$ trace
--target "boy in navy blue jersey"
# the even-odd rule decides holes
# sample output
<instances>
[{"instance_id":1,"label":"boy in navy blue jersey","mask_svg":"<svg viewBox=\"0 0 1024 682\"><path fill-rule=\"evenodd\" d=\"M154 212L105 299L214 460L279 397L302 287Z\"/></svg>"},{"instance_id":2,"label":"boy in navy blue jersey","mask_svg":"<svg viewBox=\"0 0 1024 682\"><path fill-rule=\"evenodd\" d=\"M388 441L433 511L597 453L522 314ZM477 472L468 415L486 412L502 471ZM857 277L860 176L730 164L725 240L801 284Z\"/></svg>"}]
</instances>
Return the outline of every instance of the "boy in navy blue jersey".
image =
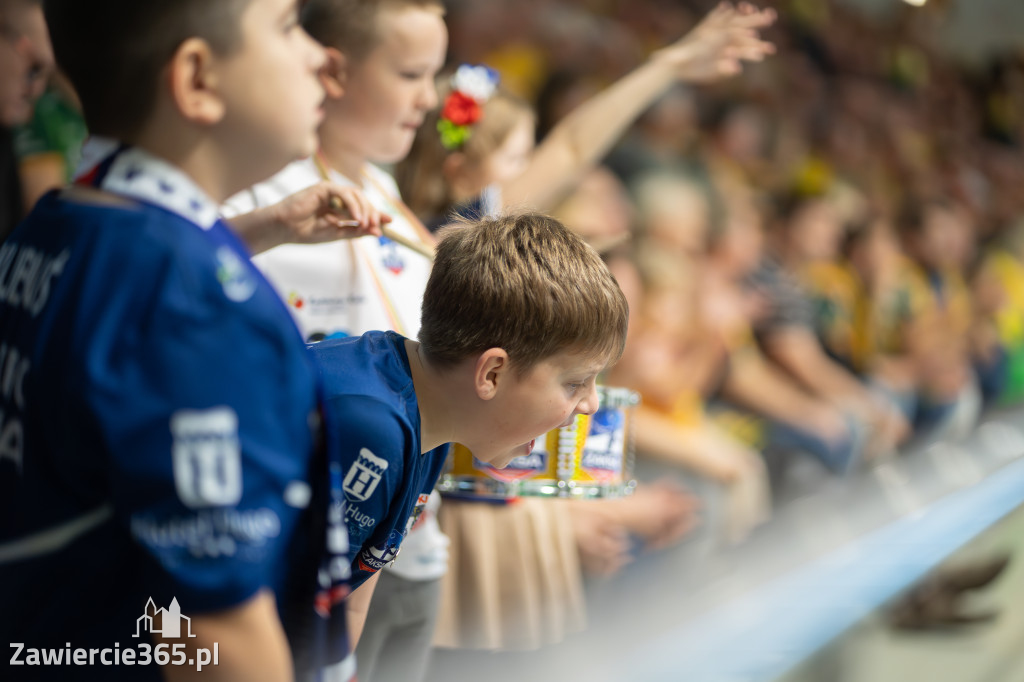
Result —
<instances>
[{"instance_id":1,"label":"boy in navy blue jersey","mask_svg":"<svg viewBox=\"0 0 1024 682\"><path fill-rule=\"evenodd\" d=\"M328 618L346 590L347 560L324 560L348 550L339 520L328 529L326 461L314 455L317 377L287 310L216 213L220 201L314 150L323 94L317 76L324 53L298 26L295 0L47 0L45 9L58 62L75 85L91 132L122 144L77 187L45 196L25 223L0 247L0 599L0 640L15 644L9 664L18 678L158 679L184 676L205 658L204 679L285 680L299 674L333 665L332 679L348 679L352 671L343 633L330 635L333 652L312 646L329 638L313 610ZM89 663L38 666L40 660L81 651Z\"/></svg>"},{"instance_id":2,"label":"boy in navy blue jersey","mask_svg":"<svg viewBox=\"0 0 1024 682\"><path fill-rule=\"evenodd\" d=\"M336 501L336 515L344 514L351 542L353 596L348 601L351 637L357 641L379 569L396 557L401 543L438 478L449 442L463 443L479 460L500 468L531 451L536 438L598 408L596 376L623 352L629 311L624 296L597 253L555 219L536 214L505 217L450 229L441 240L424 296L419 344L392 332L371 332L355 338L326 341L312 346L325 390L324 414L329 427L328 456L335 475L342 477L343 496Z\"/></svg>"}]
</instances>

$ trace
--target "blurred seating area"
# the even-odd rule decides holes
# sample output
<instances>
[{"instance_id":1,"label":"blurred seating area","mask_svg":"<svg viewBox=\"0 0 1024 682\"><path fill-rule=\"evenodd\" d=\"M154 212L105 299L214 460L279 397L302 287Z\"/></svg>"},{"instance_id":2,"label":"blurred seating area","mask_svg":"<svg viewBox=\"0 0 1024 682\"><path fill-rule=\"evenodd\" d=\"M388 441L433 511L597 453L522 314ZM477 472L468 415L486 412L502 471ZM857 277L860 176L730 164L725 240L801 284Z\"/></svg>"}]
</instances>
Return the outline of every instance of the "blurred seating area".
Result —
<instances>
[{"instance_id":1,"label":"blurred seating area","mask_svg":"<svg viewBox=\"0 0 1024 682\"><path fill-rule=\"evenodd\" d=\"M723 83L674 88L651 107L554 213L602 251L631 303L631 327L625 355L603 380L641 392L635 430L640 479L676 476L700 499L701 526L661 561L636 562L617 583L591 586L592 629L587 638L556 648L533 667L543 680L569 670L624 680L631 669L652 678L686 674L687 679L773 679L911 586L951 553L1020 505L1008 465L1023 453L1019 426L1024 394L1024 70L1024 47L997 49L965 61L939 44L946 28L965 18L967 1L888 2L772 1L780 19L764 34L778 53ZM502 85L535 106L539 140L570 112L692 27L714 4L697 0L530 0L515 2L461 0L448 3L452 63L486 63L501 72ZM604 646L624 654L614 672L582 662ZM447 678L466 658L451 660L430 679ZM805 679L841 679L835 670Z\"/></svg>"},{"instance_id":2,"label":"blurred seating area","mask_svg":"<svg viewBox=\"0 0 1024 682\"><path fill-rule=\"evenodd\" d=\"M718 500L706 515L713 544L735 544L771 514L762 497L767 487L778 504L827 479L851 475L923 442L966 437L985 409L1019 402L1024 395L1024 196L1017 190L1024 182L1024 57L1021 52L991 55L984 64L960 65L933 44L942 23L955 18L955 2L931 2L920 8L894 1L890 12L868 14L848 2L774 2L780 19L766 34L779 53L735 78L712 86L676 87L649 110L555 213L601 248L631 302L632 318L627 352L605 381L639 390L645 400L637 416L637 446L644 466L676 469ZM566 113L682 33L710 9L711 3L660 0L485 2L464 1L449 3L452 62L486 63L501 71L503 86L536 104L539 138Z\"/></svg>"}]
</instances>

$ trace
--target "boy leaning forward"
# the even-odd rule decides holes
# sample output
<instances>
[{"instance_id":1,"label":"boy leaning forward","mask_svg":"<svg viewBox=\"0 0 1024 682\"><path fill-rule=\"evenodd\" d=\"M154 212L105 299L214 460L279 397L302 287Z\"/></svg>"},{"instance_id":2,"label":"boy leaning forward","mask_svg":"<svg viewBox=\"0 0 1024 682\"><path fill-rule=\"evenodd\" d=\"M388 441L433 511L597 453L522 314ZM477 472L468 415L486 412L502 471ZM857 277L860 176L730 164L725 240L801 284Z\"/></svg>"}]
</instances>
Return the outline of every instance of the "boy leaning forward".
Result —
<instances>
[{"instance_id":1,"label":"boy leaning forward","mask_svg":"<svg viewBox=\"0 0 1024 682\"><path fill-rule=\"evenodd\" d=\"M353 593L347 603L352 641L357 641L380 568L394 559L443 467L447 443L460 442L479 460L499 468L531 452L537 437L572 422L578 414L592 414L598 410L597 376L620 356L625 342L629 310L622 292L594 249L556 220L536 213L491 219L450 228L443 234L424 296L419 343L388 331L312 344L325 392L324 413L331 439L327 449L333 476L342 481L332 517L344 517L351 543Z\"/></svg>"}]
</instances>

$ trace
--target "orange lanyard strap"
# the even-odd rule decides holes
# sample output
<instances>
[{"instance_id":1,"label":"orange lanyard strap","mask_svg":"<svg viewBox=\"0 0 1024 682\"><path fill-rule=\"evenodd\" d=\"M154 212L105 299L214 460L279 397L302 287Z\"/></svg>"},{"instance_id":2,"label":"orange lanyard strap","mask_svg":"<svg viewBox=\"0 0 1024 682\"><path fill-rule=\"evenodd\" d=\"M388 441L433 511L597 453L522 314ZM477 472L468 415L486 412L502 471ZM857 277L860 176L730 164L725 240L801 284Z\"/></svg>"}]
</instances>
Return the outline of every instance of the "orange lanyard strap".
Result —
<instances>
[{"instance_id":1,"label":"orange lanyard strap","mask_svg":"<svg viewBox=\"0 0 1024 682\"><path fill-rule=\"evenodd\" d=\"M408 336L401 322L393 301L379 277L368 254L362 249L360 244L353 242L352 247L357 250L363 261L373 280L374 286L382 303L393 330L404 336Z\"/></svg>"},{"instance_id":2,"label":"orange lanyard strap","mask_svg":"<svg viewBox=\"0 0 1024 682\"><path fill-rule=\"evenodd\" d=\"M357 241L353 240L349 243L359 255L371 276L375 288L393 330L403 335L408 336L402 324L393 300L382 282L370 257ZM433 246L436 242L433 237L405 204L396 196L386 191L377 180L372 177L364 170L362 174L392 206L397 207L404 215L424 243ZM325 180L330 180L330 170L322 151L318 149L314 154L312 159L321 178Z\"/></svg>"},{"instance_id":3,"label":"orange lanyard strap","mask_svg":"<svg viewBox=\"0 0 1024 682\"><path fill-rule=\"evenodd\" d=\"M421 241L432 246L436 246L436 238L425 227L399 196L388 191L380 183L377 179L373 177L364 169L362 173L364 178L371 183L383 196L388 197L394 207L398 208L409 224L413 227Z\"/></svg>"}]
</instances>

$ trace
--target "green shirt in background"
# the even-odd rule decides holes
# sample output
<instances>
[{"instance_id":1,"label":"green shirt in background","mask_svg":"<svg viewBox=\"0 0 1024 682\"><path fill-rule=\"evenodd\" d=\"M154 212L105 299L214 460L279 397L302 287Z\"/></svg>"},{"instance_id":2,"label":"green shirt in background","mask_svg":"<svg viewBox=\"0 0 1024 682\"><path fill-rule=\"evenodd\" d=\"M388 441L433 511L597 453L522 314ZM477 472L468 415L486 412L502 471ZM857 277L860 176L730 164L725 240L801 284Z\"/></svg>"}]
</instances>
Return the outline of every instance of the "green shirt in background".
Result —
<instances>
[{"instance_id":1,"label":"green shirt in background","mask_svg":"<svg viewBox=\"0 0 1024 682\"><path fill-rule=\"evenodd\" d=\"M37 102L32 120L28 124L18 127L15 132L15 151L19 161L23 162L35 156L54 154L60 155L64 162L66 181L70 180L80 161L82 144L87 135L86 125L77 107L57 89L49 88Z\"/></svg>"}]
</instances>

